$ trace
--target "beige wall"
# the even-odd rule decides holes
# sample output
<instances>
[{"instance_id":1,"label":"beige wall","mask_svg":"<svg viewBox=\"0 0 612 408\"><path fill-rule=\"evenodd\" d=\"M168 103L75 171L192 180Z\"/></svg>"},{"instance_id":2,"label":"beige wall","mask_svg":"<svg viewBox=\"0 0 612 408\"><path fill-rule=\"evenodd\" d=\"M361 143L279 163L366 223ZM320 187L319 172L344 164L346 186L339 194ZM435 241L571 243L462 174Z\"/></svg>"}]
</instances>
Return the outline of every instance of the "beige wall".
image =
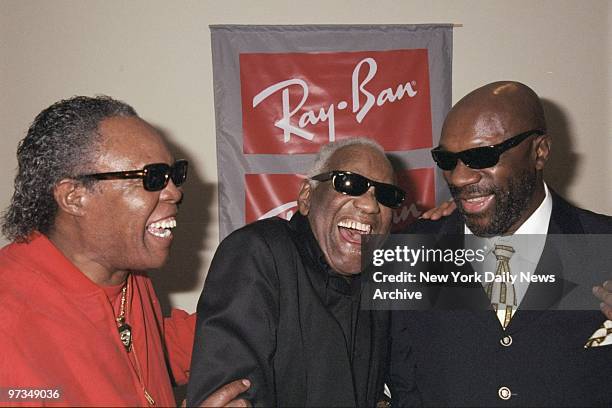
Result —
<instances>
[{"instance_id":1,"label":"beige wall","mask_svg":"<svg viewBox=\"0 0 612 408\"><path fill-rule=\"evenodd\" d=\"M357 1L312 0L303 2L273 0L247 1L226 0L222 1L62 1L0 0L0 118L3 147L0 151L0 206L4 209L9 202L16 163L15 148L34 116L52 102L72 95L104 93L128 101L146 119L159 128L172 140L174 149L191 160L193 167L170 264L161 271L152 273L163 301L194 311L205 273L218 242L216 196L216 168L209 24L412 23L461 23L454 36L453 101L481 84L500 79L515 79L529 84L545 99L550 128L555 136L556 149L549 181L576 204L612 215L612 190L610 183L612 148L611 134L612 124L612 2L604 0L578 1L549 0L507 1L462 0L434 1L383 0Z\"/></svg>"}]
</instances>

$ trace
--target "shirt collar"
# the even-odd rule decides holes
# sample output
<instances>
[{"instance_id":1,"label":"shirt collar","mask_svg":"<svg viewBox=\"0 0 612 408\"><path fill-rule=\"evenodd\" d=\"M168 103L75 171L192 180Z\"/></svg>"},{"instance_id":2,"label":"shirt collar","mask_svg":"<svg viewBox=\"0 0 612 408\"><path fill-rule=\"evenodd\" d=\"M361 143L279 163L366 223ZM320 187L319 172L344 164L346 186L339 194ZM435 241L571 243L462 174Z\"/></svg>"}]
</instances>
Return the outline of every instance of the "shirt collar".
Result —
<instances>
[{"instance_id":1,"label":"shirt collar","mask_svg":"<svg viewBox=\"0 0 612 408\"><path fill-rule=\"evenodd\" d=\"M547 233L552 212L552 198L546 183L544 183L545 193L545 198L534 212L517 230L514 234L537 234L546 235Z\"/></svg>"},{"instance_id":2,"label":"shirt collar","mask_svg":"<svg viewBox=\"0 0 612 408\"><path fill-rule=\"evenodd\" d=\"M528 237L525 239L513 239L512 236L498 236L486 238L482 238L488 248L492 249L496 243L507 243L511 245L525 258L533 262L537 263L542 253L544 243L542 238L547 234L552 212L552 197L546 183L544 183L545 197L536 210L531 215L517 230L513 235L529 235L534 237ZM473 233L464 223L464 233L467 235L473 235Z\"/></svg>"},{"instance_id":3,"label":"shirt collar","mask_svg":"<svg viewBox=\"0 0 612 408\"><path fill-rule=\"evenodd\" d=\"M552 198L546 183L544 183L545 197L536 210L531 215L517 230L514 234L547 234L552 212ZM474 235L468 226L464 224L464 234Z\"/></svg>"},{"instance_id":4,"label":"shirt collar","mask_svg":"<svg viewBox=\"0 0 612 408\"><path fill-rule=\"evenodd\" d=\"M84 296L97 295L102 292L101 287L92 281L67 258L53 243L47 236L35 230L28 238L26 242L16 242L6 246L3 250L10 256L25 267L30 269L44 276L44 278L52 281L56 287L63 291L71 293L75 296Z\"/></svg>"}]
</instances>

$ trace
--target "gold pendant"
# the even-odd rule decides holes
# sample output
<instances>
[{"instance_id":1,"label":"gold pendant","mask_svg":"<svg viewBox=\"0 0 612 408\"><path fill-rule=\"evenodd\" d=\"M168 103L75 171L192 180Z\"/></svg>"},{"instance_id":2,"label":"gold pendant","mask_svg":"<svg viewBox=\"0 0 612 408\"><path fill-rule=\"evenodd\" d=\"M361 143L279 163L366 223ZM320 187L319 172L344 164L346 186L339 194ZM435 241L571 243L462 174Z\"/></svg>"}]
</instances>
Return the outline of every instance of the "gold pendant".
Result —
<instances>
[{"instance_id":1,"label":"gold pendant","mask_svg":"<svg viewBox=\"0 0 612 408\"><path fill-rule=\"evenodd\" d=\"M128 352L130 351L132 340L131 328L127 323L123 323L122 325L118 327L118 330L120 335L120 339Z\"/></svg>"}]
</instances>

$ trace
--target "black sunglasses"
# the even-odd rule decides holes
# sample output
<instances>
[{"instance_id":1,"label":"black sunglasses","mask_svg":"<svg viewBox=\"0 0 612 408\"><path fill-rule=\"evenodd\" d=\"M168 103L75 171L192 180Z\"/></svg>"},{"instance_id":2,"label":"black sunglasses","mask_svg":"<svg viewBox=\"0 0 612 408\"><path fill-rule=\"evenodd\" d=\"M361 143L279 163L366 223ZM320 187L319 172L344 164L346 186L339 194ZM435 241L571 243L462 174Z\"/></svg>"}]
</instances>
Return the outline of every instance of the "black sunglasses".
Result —
<instances>
[{"instance_id":1,"label":"black sunglasses","mask_svg":"<svg viewBox=\"0 0 612 408\"><path fill-rule=\"evenodd\" d=\"M311 177L312 180L324 182L331 179L334 190L340 193L352 196L360 196L367 192L370 187L374 187L376 200L381 204L391 208L399 208L405 197L405 192L401 189L394 185L390 184L373 181L359 174L347 171L332 171Z\"/></svg>"},{"instance_id":2,"label":"black sunglasses","mask_svg":"<svg viewBox=\"0 0 612 408\"><path fill-rule=\"evenodd\" d=\"M439 146L431 151L432 156L438 167L443 170L448 171L452 170L456 167L458 158L468 167L474 169L482 169L495 166L499 161L500 155L506 151L518 145L531 135L543 135L547 132L541 129L533 129L510 138L499 144L474 148L455 153L444 150Z\"/></svg>"},{"instance_id":3,"label":"black sunglasses","mask_svg":"<svg viewBox=\"0 0 612 408\"><path fill-rule=\"evenodd\" d=\"M163 189L168 183L170 178L177 187L183 184L187 176L188 160L177 160L172 166L165 163L157 163L145 165L142 170L137 170L110 172L83 175L76 177L80 179L111 180L118 179L133 179L142 178L144 189L148 191L158 191Z\"/></svg>"}]
</instances>

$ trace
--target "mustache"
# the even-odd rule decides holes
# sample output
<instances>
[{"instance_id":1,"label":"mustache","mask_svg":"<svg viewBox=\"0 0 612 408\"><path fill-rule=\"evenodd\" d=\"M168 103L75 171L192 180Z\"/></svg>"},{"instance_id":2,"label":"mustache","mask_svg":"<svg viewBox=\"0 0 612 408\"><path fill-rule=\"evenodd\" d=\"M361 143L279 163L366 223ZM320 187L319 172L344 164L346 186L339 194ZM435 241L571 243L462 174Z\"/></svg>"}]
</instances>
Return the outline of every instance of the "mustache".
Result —
<instances>
[{"instance_id":1,"label":"mustache","mask_svg":"<svg viewBox=\"0 0 612 408\"><path fill-rule=\"evenodd\" d=\"M461 187L449 184L448 185L450 192L454 199L458 199L466 196L483 195L496 194L497 190L492 186L482 186L473 184Z\"/></svg>"}]
</instances>

